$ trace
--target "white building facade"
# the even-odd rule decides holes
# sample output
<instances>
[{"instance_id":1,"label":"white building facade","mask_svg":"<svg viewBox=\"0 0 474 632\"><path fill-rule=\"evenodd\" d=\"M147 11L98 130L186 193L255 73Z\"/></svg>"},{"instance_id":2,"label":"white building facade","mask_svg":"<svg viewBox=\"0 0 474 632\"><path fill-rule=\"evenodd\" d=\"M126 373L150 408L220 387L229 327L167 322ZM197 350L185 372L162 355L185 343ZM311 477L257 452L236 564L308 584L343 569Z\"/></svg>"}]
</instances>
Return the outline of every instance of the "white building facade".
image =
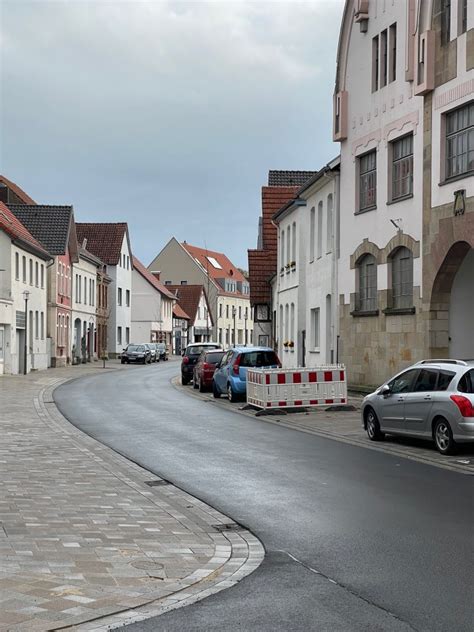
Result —
<instances>
[{"instance_id":1,"label":"white building facade","mask_svg":"<svg viewBox=\"0 0 474 632\"><path fill-rule=\"evenodd\" d=\"M337 272L339 216L339 160L337 159L322 169L298 191L296 197L275 214L274 221L278 228L278 273L273 281L276 324L275 330L279 356L284 367L313 367L336 362L338 358Z\"/></svg>"},{"instance_id":2,"label":"white building facade","mask_svg":"<svg viewBox=\"0 0 474 632\"><path fill-rule=\"evenodd\" d=\"M96 257L83 248L79 248L79 261L73 267L72 302L72 326L71 355L73 364L84 363L96 359L95 340L97 325L96 321L97 279L97 272L100 262Z\"/></svg>"},{"instance_id":3,"label":"white building facade","mask_svg":"<svg viewBox=\"0 0 474 632\"><path fill-rule=\"evenodd\" d=\"M0 375L25 373L25 350L26 352L26 372L48 368L49 360L49 342L47 338L47 267L51 262L51 258L23 227L17 232L19 223L5 206L0 205Z\"/></svg>"}]
</instances>

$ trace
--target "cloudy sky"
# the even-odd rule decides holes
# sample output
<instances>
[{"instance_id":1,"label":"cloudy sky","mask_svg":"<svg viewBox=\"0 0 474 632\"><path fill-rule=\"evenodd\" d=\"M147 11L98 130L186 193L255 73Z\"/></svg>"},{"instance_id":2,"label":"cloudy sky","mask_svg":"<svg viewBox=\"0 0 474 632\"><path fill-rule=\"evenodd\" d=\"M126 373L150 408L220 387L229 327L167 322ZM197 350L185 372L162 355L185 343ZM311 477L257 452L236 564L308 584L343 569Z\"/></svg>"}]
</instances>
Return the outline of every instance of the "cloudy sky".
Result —
<instances>
[{"instance_id":1,"label":"cloudy sky","mask_svg":"<svg viewBox=\"0 0 474 632\"><path fill-rule=\"evenodd\" d=\"M332 97L337 43L343 0L314 0L310 2L163 2L0 0L1 57L0 132L0 172L18 184L39 203L73 203L77 221L128 221L134 252L147 265L171 236L226 253L237 265L247 268L247 248L255 248L261 186L266 184L268 169L317 169L336 155L339 149L331 140Z\"/></svg>"}]
</instances>

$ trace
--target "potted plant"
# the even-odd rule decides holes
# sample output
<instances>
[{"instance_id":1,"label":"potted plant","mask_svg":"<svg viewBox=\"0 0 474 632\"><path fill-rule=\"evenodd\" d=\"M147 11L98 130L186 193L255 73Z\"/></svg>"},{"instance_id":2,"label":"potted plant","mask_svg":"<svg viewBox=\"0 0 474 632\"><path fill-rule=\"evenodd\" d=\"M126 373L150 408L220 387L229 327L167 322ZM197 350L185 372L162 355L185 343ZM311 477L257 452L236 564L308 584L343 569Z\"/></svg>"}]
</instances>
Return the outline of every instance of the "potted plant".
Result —
<instances>
[{"instance_id":1,"label":"potted plant","mask_svg":"<svg viewBox=\"0 0 474 632\"><path fill-rule=\"evenodd\" d=\"M288 345L290 348L294 348L294 341L290 341L289 340Z\"/></svg>"},{"instance_id":2,"label":"potted plant","mask_svg":"<svg viewBox=\"0 0 474 632\"><path fill-rule=\"evenodd\" d=\"M292 269L293 268L296 268L296 261L291 261L290 265Z\"/></svg>"}]
</instances>

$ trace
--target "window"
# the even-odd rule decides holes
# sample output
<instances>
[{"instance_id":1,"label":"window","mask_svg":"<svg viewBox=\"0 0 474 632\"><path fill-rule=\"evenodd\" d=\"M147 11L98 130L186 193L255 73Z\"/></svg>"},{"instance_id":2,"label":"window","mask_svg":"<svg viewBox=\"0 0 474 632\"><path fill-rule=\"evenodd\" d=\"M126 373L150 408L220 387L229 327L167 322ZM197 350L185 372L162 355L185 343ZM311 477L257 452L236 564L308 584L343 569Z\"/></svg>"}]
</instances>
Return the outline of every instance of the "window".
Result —
<instances>
[{"instance_id":1,"label":"window","mask_svg":"<svg viewBox=\"0 0 474 632\"><path fill-rule=\"evenodd\" d=\"M453 378L455 375L455 373L443 370L439 372L438 382L436 388L437 391L446 391Z\"/></svg>"},{"instance_id":2,"label":"window","mask_svg":"<svg viewBox=\"0 0 474 632\"><path fill-rule=\"evenodd\" d=\"M169 280L166 280L164 284L166 285L170 285L173 283Z\"/></svg>"},{"instance_id":3,"label":"window","mask_svg":"<svg viewBox=\"0 0 474 632\"><path fill-rule=\"evenodd\" d=\"M283 305L280 305L279 312L280 319L279 320L279 337L280 343L283 343L283 330L284 332L283 325Z\"/></svg>"},{"instance_id":4,"label":"window","mask_svg":"<svg viewBox=\"0 0 474 632\"><path fill-rule=\"evenodd\" d=\"M41 264L40 272L41 282L41 288L44 288L44 264Z\"/></svg>"},{"instance_id":5,"label":"window","mask_svg":"<svg viewBox=\"0 0 474 632\"><path fill-rule=\"evenodd\" d=\"M223 307L221 302L219 305L219 317L222 317L223 313Z\"/></svg>"},{"instance_id":6,"label":"window","mask_svg":"<svg viewBox=\"0 0 474 632\"><path fill-rule=\"evenodd\" d=\"M292 261L296 261L296 224L297 223L293 222L292 227L292 253L291 257Z\"/></svg>"},{"instance_id":7,"label":"window","mask_svg":"<svg viewBox=\"0 0 474 632\"><path fill-rule=\"evenodd\" d=\"M182 280L181 282L180 280L180 285L185 286L187 285L187 280Z\"/></svg>"},{"instance_id":8,"label":"window","mask_svg":"<svg viewBox=\"0 0 474 632\"><path fill-rule=\"evenodd\" d=\"M40 322L41 340L44 340L44 312L41 312Z\"/></svg>"},{"instance_id":9,"label":"window","mask_svg":"<svg viewBox=\"0 0 474 632\"><path fill-rule=\"evenodd\" d=\"M229 316L229 305L226 305L226 317L228 320Z\"/></svg>"},{"instance_id":10,"label":"window","mask_svg":"<svg viewBox=\"0 0 474 632\"><path fill-rule=\"evenodd\" d=\"M77 302L80 303L82 298L82 276L80 275L78 275L78 295Z\"/></svg>"},{"instance_id":11,"label":"window","mask_svg":"<svg viewBox=\"0 0 474 632\"><path fill-rule=\"evenodd\" d=\"M397 38L397 27L396 22L390 26L389 31L389 45L390 49L389 62L389 82L392 82L396 80L396 68L397 58L396 54Z\"/></svg>"},{"instance_id":12,"label":"window","mask_svg":"<svg viewBox=\"0 0 474 632\"><path fill-rule=\"evenodd\" d=\"M374 311L377 307L377 266L376 261L373 255L367 254L360 261L357 267L358 271L359 291L357 299L357 305L356 309L360 311Z\"/></svg>"},{"instance_id":13,"label":"window","mask_svg":"<svg viewBox=\"0 0 474 632\"><path fill-rule=\"evenodd\" d=\"M285 266L286 262L285 257L285 230L282 230L280 234L281 236L280 244L281 256L281 269L283 270Z\"/></svg>"},{"instance_id":14,"label":"window","mask_svg":"<svg viewBox=\"0 0 474 632\"><path fill-rule=\"evenodd\" d=\"M315 239L315 207L312 207L310 213L310 262L314 261Z\"/></svg>"},{"instance_id":15,"label":"window","mask_svg":"<svg viewBox=\"0 0 474 632\"><path fill-rule=\"evenodd\" d=\"M449 178L474 172L474 102L472 102L446 115L446 178Z\"/></svg>"},{"instance_id":16,"label":"window","mask_svg":"<svg viewBox=\"0 0 474 632\"><path fill-rule=\"evenodd\" d=\"M19 254L17 251L15 254L15 279L18 280L20 279L20 271Z\"/></svg>"},{"instance_id":17,"label":"window","mask_svg":"<svg viewBox=\"0 0 474 632\"><path fill-rule=\"evenodd\" d=\"M66 294L69 298L71 295L71 267L69 266L67 266L66 281Z\"/></svg>"},{"instance_id":18,"label":"window","mask_svg":"<svg viewBox=\"0 0 474 632\"><path fill-rule=\"evenodd\" d=\"M290 314L290 339L295 342L295 307L294 303L291 303Z\"/></svg>"},{"instance_id":19,"label":"window","mask_svg":"<svg viewBox=\"0 0 474 632\"><path fill-rule=\"evenodd\" d=\"M35 339L39 339L39 312L37 311L35 311Z\"/></svg>"},{"instance_id":20,"label":"window","mask_svg":"<svg viewBox=\"0 0 474 632\"><path fill-rule=\"evenodd\" d=\"M130 268L130 258L127 254L127 270L131 269Z\"/></svg>"},{"instance_id":21,"label":"window","mask_svg":"<svg viewBox=\"0 0 474 632\"><path fill-rule=\"evenodd\" d=\"M286 249L287 263L290 263L291 259L291 234L290 227L289 225L286 232L287 238L286 240L287 244Z\"/></svg>"},{"instance_id":22,"label":"window","mask_svg":"<svg viewBox=\"0 0 474 632\"><path fill-rule=\"evenodd\" d=\"M438 375L437 372L438 371L426 369L421 369L415 382L413 388L413 392L427 392L434 391L436 384Z\"/></svg>"},{"instance_id":23,"label":"window","mask_svg":"<svg viewBox=\"0 0 474 632\"><path fill-rule=\"evenodd\" d=\"M376 208L376 150L373 150L359 158L359 212Z\"/></svg>"},{"instance_id":24,"label":"window","mask_svg":"<svg viewBox=\"0 0 474 632\"><path fill-rule=\"evenodd\" d=\"M405 247L399 247L390 258L391 268L391 283L392 287L391 294L393 308L410 308L413 304L413 259L412 252Z\"/></svg>"},{"instance_id":25,"label":"window","mask_svg":"<svg viewBox=\"0 0 474 632\"><path fill-rule=\"evenodd\" d=\"M413 195L413 135L410 134L391 143L392 157L392 189L391 200L394 201Z\"/></svg>"},{"instance_id":26,"label":"window","mask_svg":"<svg viewBox=\"0 0 474 632\"><path fill-rule=\"evenodd\" d=\"M327 213L326 236L326 253L330 253L332 250L332 244L333 222L333 198L332 194L329 194L327 200Z\"/></svg>"},{"instance_id":27,"label":"window","mask_svg":"<svg viewBox=\"0 0 474 632\"><path fill-rule=\"evenodd\" d=\"M467 8L468 0L458 0L458 35L464 34L467 30Z\"/></svg>"},{"instance_id":28,"label":"window","mask_svg":"<svg viewBox=\"0 0 474 632\"><path fill-rule=\"evenodd\" d=\"M130 305L130 290L127 289L125 294L126 302L126 306L129 307Z\"/></svg>"},{"instance_id":29,"label":"window","mask_svg":"<svg viewBox=\"0 0 474 632\"><path fill-rule=\"evenodd\" d=\"M122 304L122 288L118 288L118 294L117 303L120 307Z\"/></svg>"},{"instance_id":30,"label":"window","mask_svg":"<svg viewBox=\"0 0 474 632\"><path fill-rule=\"evenodd\" d=\"M211 265L215 268L218 269L222 269L222 267L219 263L215 258L210 256L206 256L206 258Z\"/></svg>"},{"instance_id":31,"label":"window","mask_svg":"<svg viewBox=\"0 0 474 632\"><path fill-rule=\"evenodd\" d=\"M474 369L471 369L465 373L460 380L458 386L458 390L463 393L474 394Z\"/></svg>"},{"instance_id":32,"label":"window","mask_svg":"<svg viewBox=\"0 0 474 632\"><path fill-rule=\"evenodd\" d=\"M323 203L321 200L318 205L318 214L317 223L318 221L317 230L317 256L319 259L322 255L322 236L323 214Z\"/></svg>"},{"instance_id":33,"label":"window","mask_svg":"<svg viewBox=\"0 0 474 632\"><path fill-rule=\"evenodd\" d=\"M33 261L30 257L29 262L29 284L32 285L33 285Z\"/></svg>"},{"instance_id":34,"label":"window","mask_svg":"<svg viewBox=\"0 0 474 632\"><path fill-rule=\"evenodd\" d=\"M122 343L122 327L120 326L118 327L117 328L117 342L120 346Z\"/></svg>"},{"instance_id":35,"label":"window","mask_svg":"<svg viewBox=\"0 0 474 632\"><path fill-rule=\"evenodd\" d=\"M285 304L285 321L284 325L285 329L285 341L289 341L289 304Z\"/></svg>"},{"instance_id":36,"label":"window","mask_svg":"<svg viewBox=\"0 0 474 632\"><path fill-rule=\"evenodd\" d=\"M450 38L451 16L451 0L438 0L438 11L440 16L441 36L441 44L444 45L450 42Z\"/></svg>"},{"instance_id":37,"label":"window","mask_svg":"<svg viewBox=\"0 0 474 632\"><path fill-rule=\"evenodd\" d=\"M311 332L311 337L310 339L313 350L319 350L320 344L320 308L315 308L310 310Z\"/></svg>"},{"instance_id":38,"label":"window","mask_svg":"<svg viewBox=\"0 0 474 632\"><path fill-rule=\"evenodd\" d=\"M372 40L372 92L377 91L379 86L379 37L375 36Z\"/></svg>"},{"instance_id":39,"label":"window","mask_svg":"<svg viewBox=\"0 0 474 632\"><path fill-rule=\"evenodd\" d=\"M410 369L392 380L388 384L392 394L411 392L413 382L418 372L418 369Z\"/></svg>"},{"instance_id":40,"label":"window","mask_svg":"<svg viewBox=\"0 0 474 632\"><path fill-rule=\"evenodd\" d=\"M26 258L24 255L22 258L22 280L25 284L27 281L27 267Z\"/></svg>"},{"instance_id":41,"label":"window","mask_svg":"<svg viewBox=\"0 0 474 632\"><path fill-rule=\"evenodd\" d=\"M130 341L130 331L129 327L126 327L125 332L125 343L128 345Z\"/></svg>"},{"instance_id":42,"label":"window","mask_svg":"<svg viewBox=\"0 0 474 632\"><path fill-rule=\"evenodd\" d=\"M381 31L380 40L380 48L381 46L380 55L380 88L385 87L387 84L388 57L388 51L387 30Z\"/></svg>"},{"instance_id":43,"label":"window","mask_svg":"<svg viewBox=\"0 0 474 632\"><path fill-rule=\"evenodd\" d=\"M238 319L240 320L242 317L242 308L240 305L238 308Z\"/></svg>"}]
</instances>

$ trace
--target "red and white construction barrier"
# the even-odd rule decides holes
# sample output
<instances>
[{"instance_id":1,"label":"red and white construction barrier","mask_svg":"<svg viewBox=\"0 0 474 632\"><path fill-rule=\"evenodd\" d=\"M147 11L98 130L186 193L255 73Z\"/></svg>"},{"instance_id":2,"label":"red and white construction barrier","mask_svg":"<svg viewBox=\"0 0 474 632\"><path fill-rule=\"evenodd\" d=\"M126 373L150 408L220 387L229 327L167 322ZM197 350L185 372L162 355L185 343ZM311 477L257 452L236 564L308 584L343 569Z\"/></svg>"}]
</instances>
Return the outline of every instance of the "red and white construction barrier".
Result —
<instances>
[{"instance_id":1,"label":"red and white construction barrier","mask_svg":"<svg viewBox=\"0 0 474 632\"><path fill-rule=\"evenodd\" d=\"M287 369L247 369L247 403L263 409L310 407L320 407L335 404L347 404L347 383L345 365L327 365L309 369L305 368Z\"/></svg>"}]
</instances>

